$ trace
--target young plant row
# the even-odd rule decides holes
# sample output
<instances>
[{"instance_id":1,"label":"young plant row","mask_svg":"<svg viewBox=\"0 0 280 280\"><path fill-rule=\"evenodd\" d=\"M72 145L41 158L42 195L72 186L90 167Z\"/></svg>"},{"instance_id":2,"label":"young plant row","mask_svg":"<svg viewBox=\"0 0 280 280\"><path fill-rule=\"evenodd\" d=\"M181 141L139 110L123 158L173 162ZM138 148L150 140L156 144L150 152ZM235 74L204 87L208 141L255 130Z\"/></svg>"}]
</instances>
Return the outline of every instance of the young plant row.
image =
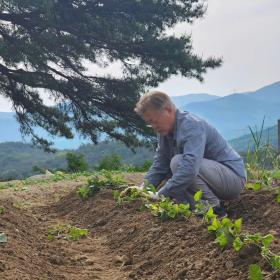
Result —
<instances>
[{"instance_id":1,"label":"young plant row","mask_svg":"<svg viewBox=\"0 0 280 280\"><path fill-rule=\"evenodd\" d=\"M109 188L114 190L123 187L126 183L123 177L120 173L103 170L102 171L94 173L94 175L87 180L87 184L78 188L77 192L81 199L85 200L93 196L97 193L102 189L104 189Z\"/></svg>"},{"instance_id":2,"label":"young plant row","mask_svg":"<svg viewBox=\"0 0 280 280\"><path fill-rule=\"evenodd\" d=\"M273 253L270 249L271 242L273 241L274 237L270 234L263 236L259 233L253 234L248 234L242 231L242 219L238 219L234 221L228 218L219 219L207 202L201 200L202 195L201 191L197 192L194 197L196 204L194 212L191 211L189 204L177 204L167 198L161 197L157 202L151 202L149 192L151 192L153 187L150 186L142 191L132 187L127 189L123 192L115 191L114 195L117 205L121 206L124 203L134 200L138 200L142 201L142 207L150 209L151 213L155 216L159 217L163 221L169 219L174 219L179 216L181 216L187 219L192 215L198 215L206 223L209 233L214 234L216 238L215 241L222 249L233 247L235 251L239 252L243 248L247 246L256 246L260 252L262 257L265 259L275 272L280 270L280 255ZM251 266L249 272L250 276L250 280L262 280L263 278L261 270L259 265L256 264Z\"/></svg>"},{"instance_id":3,"label":"young plant row","mask_svg":"<svg viewBox=\"0 0 280 280\"><path fill-rule=\"evenodd\" d=\"M142 191L138 187L132 186L128 188L121 192L119 191L114 191L114 198L118 206L133 200L138 200L142 201L141 209L146 208L150 209L152 215L159 217L163 221L170 219L173 219L179 216L186 218L188 218L191 216L191 212L189 204L177 204L173 201L167 197L161 196L159 200L154 203L151 198L151 194L155 194L156 190L155 187L147 182L145 182L145 187Z\"/></svg>"}]
</instances>

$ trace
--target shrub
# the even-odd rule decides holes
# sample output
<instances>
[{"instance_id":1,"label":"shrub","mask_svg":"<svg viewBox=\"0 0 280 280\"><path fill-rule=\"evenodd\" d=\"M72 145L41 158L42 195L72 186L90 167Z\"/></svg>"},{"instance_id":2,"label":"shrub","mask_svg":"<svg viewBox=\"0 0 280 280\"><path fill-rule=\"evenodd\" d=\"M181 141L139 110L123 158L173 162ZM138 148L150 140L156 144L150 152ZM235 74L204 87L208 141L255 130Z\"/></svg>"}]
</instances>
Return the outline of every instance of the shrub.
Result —
<instances>
[{"instance_id":1,"label":"shrub","mask_svg":"<svg viewBox=\"0 0 280 280\"><path fill-rule=\"evenodd\" d=\"M68 163L67 170L70 172L80 172L87 171L88 169L88 165L84 158L84 156L83 154L79 154L68 152L66 155L67 165Z\"/></svg>"},{"instance_id":2,"label":"shrub","mask_svg":"<svg viewBox=\"0 0 280 280\"><path fill-rule=\"evenodd\" d=\"M121 170L123 165L122 158L117 154L113 153L113 154L109 156L105 156L101 161L98 167L96 168L99 170L106 170L110 171L115 170Z\"/></svg>"}]
</instances>

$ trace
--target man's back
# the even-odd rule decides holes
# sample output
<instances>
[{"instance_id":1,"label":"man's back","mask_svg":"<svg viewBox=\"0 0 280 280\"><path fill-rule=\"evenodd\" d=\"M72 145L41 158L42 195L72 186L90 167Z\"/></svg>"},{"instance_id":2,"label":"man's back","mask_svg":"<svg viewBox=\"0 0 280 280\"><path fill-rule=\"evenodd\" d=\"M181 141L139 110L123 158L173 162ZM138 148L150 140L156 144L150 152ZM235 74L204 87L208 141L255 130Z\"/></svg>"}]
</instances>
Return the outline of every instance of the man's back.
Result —
<instances>
[{"instance_id":1,"label":"man's back","mask_svg":"<svg viewBox=\"0 0 280 280\"><path fill-rule=\"evenodd\" d=\"M179 150L175 153L184 153L184 146L188 140L197 134L204 134L203 139L205 136L205 142L203 154L203 158L214 160L223 164L227 166L231 169L238 175L242 177L246 178L246 175L243 160L240 156L227 142L215 128L206 121L200 118L189 112L181 112L178 110L176 114L176 127L174 132L174 136L177 143L176 149ZM195 153L197 150L192 141L190 141L186 144L190 145L189 149Z\"/></svg>"}]
</instances>

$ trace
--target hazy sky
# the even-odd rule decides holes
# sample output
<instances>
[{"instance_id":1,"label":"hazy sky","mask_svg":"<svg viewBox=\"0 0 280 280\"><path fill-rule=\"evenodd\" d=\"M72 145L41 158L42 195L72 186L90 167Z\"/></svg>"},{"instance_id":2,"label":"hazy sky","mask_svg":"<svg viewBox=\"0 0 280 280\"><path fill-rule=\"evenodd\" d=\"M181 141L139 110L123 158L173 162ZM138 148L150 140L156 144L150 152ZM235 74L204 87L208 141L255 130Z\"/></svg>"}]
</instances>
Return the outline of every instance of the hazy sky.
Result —
<instances>
[{"instance_id":1,"label":"hazy sky","mask_svg":"<svg viewBox=\"0 0 280 280\"><path fill-rule=\"evenodd\" d=\"M222 66L215 70L210 70L204 77L204 83L179 77L174 77L160 85L159 89L167 92L171 95L183 95L189 93L205 92L220 95L226 95L235 92L253 91L261 87L280 80L280 0L208 0L208 10L203 19L196 21L193 26L179 26L178 31L192 33L194 49L196 53L205 57L211 56L222 57L224 62Z\"/></svg>"},{"instance_id":2,"label":"hazy sky","mask_svg":"<svg viewBox=\"0 0 280 280\"><path fill-rule=\"evenodd\" d=\"M186 25L181 25L176 28L176 32L180 32L192 34L194 50L196 54L206 57L211 56L222 57L224 61L222 66L216 70L210 70L204 77L205 79L203 83L197 81L179 77L173 77L159 86L159 89L166 92L171 95L182 95L190 93L199 93L204 92L222 96L236 92L252 91L269 84L280 80L280 0L208 0L208 10L203 19L197 20L192 26ZM0 97L0 111L11 111L9 103Z\"/></svg>"}]
</instances>

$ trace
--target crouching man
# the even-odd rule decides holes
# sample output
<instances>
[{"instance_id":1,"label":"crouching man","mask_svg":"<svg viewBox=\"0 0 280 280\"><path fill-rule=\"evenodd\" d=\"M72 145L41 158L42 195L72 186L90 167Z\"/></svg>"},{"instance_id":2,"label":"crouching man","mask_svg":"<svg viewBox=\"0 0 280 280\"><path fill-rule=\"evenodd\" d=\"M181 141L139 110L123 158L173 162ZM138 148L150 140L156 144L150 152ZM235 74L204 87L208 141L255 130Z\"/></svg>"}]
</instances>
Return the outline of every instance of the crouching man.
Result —
<instances>
[{"instance_id":1,"label":"crouching man","mask_svg":"<svg viewBox=\"0 0 280 280\"><path fill-rule=\"evenodd\" d=\"M193 210L195 204L193 196L197 191L202 190L202 200L207 200L209 204L213 207L215 213L220 216L226 216L225 210L220 206L220 200L230 200L238 198L245 184L246 178L246 172L242 158L233 149L219 133L215 128L202 119L188 112L182 112L177 109L167 94L157 91L151 91L142 96L136 105L135 110L158 134L158 147L151 167L144 178L157 188L164 179L169 178L165 183L158 191L157 195L163 195L169 197L179 203L189 203Z\"/></svg>"}]
</instances>

